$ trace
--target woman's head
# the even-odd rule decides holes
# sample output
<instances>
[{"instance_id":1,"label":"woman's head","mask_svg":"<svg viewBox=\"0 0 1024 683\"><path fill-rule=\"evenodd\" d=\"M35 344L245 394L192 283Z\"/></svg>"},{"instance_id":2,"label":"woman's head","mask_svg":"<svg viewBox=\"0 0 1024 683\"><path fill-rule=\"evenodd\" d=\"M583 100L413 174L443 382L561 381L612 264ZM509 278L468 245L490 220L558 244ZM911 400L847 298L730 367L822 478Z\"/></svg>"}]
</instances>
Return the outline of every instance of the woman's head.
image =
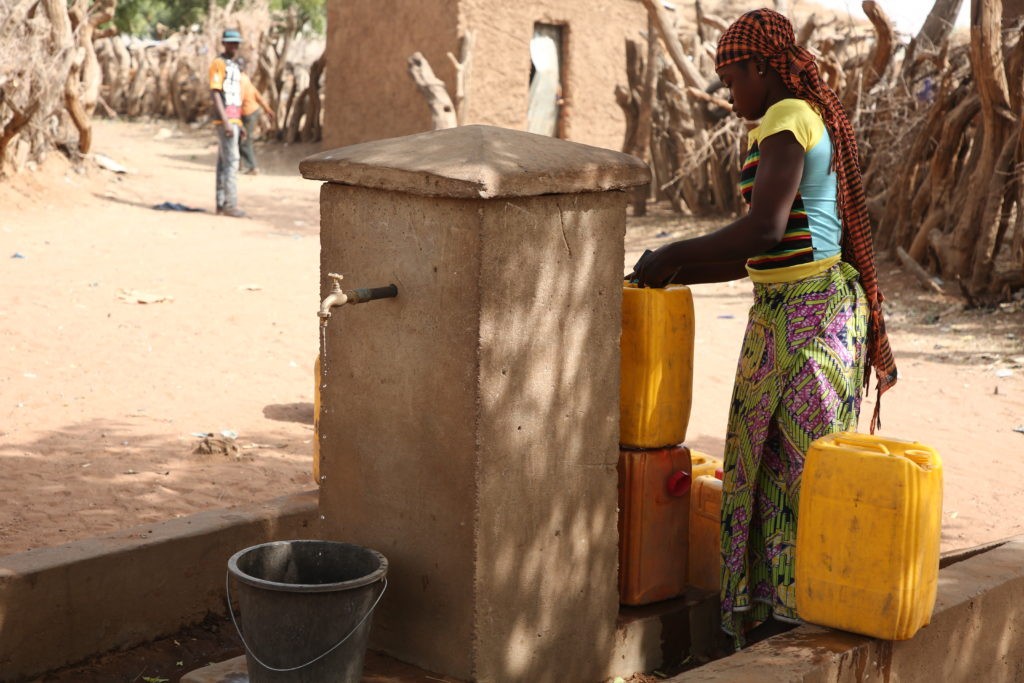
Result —
<instances>
[{"instance_id":1,"label":"woman's head","mask_svg":"<svg viewBox=\"0 0 1024 683\"><path fill-rule=\"evenodd\" d=\"M768 65L764 57L758 56L730 63L717 69L718 76L730 92L730 100L735 114L743 119L756 120L763 116L770 105L786 96L790 96L776 71Z\"/></svg>"},{"instance_id":2,"label":"woman's head","mask_svg":"<svg viewBox=\"0 0 1024 683\"><path fill-rule=\"evenodd\" d=\"M772 10L761 9L746 13L730 25L719 40L716 56L716 69L723 82L733 90L734 108L737 114L745 118L760 118L771 101L765 103L766 91L775 95L772 99L778 99L780 89L782 96L797 97L814 101L818 99L809 93L811 80L818 80L813 56L795 44L795 37L792 25L786 17Z\"/></svg>"},{"instance_id":3,"label":"woman's head","mask_svg":"<svg viewBox=\"0 0 1024 683\"><path fill-rule=\"evenodd\" d=\"M779 13L768 9L761 9L745 13L729 26L719 40L716 56L716 69L735 63L760 57L780 65L786 62L776 59L795 47L795 36L792 24L786 17Z\"/></svg>"}]
</instances>

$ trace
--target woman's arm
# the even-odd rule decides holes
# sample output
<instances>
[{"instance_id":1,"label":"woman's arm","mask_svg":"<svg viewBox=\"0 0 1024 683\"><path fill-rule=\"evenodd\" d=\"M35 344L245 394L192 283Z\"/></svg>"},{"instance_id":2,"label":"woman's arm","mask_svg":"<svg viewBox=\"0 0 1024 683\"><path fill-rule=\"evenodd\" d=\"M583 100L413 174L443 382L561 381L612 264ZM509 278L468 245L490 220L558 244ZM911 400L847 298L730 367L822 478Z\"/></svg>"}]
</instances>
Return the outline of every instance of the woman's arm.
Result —
<instances>
[{"instance_id":1,"label":"woman's arm","mask_svg":"<svg viewBox=\"0 0 1024 683\"><path fill-rule=\"evenodd\" d=\"M746 263L745 259L740 261L724 262L694 263L681 268L671 282L675 284L687 285L729 281L741 279L747 276Z\"/></svg>"},{"instance_id":2,"label":"woman's arm","mask_svg":"<svg viewBox=\"0 0 1024 683\"><path fill-rule=\"evenodd\" d=\"M659 288L670 282L684 283L709 282L735 279L735 264L768 250L778 244L784 233L803 173L804 149L791 132L784 131L764 139L759 146L760 158L749 212L732 223L710 234L669 244L658 249L643 263L638 263L635 270L641 284ZM694 269L697 280L686 276L687 269ZM718 270L712 264L731 264ZM721 275L723 279L704 279Z\"/></svg>"}]
</instances>

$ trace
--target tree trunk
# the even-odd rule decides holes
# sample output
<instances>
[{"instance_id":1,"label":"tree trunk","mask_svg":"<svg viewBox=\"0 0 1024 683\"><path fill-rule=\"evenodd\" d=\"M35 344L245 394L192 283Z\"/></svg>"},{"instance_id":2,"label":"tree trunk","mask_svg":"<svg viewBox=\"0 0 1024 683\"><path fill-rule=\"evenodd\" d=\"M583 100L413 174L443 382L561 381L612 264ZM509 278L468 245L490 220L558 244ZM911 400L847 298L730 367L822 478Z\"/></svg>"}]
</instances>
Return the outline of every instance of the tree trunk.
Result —
<instances>
[{"instance_id":1,"label":"tree trunk","mask_svg":"<svg viewBox=\"0 0 1024 683\"><path fill-rule=\"evenodd\" d=\"M1000 213L1007 190L1006 179L1012 177L1013 164L1020 141L1021 133L1019 128L1005 140L996 162L993 175L989 178L980 215L978 238L970 255L970 290L977 294L985 292L993 277L997 251L991 247L1001 239L997 237L1000 223Z\"/></svg>"},{"instance_id":2,"label":"tree trunk","mask_svg":"<svg viewBox=\"0 0 1024 683\"><path fill-rule=\"evenodd\" d=\"M995 172L1003 142L1010 135L1009 122L1005 116L1010 110L1008 86L1002 55L1001 24L1001 0L972 0L972 13L970 59L980 97L983 121L981 147L973 173L966 187L969 194L965 207L950 240L949 271L967 281L971 278L971 265L975 251L990 243L984 234L992 227L980 224L988 197L990 179Z\"/></svg>"},{"instance_id":3,"label":"tree trunk","mask_svg":"<svg viewBox=\"0 0 1024 683\"><path fill-rule=\"evenodd\" d=\"M949 37L953 29L962 4L963 0L936 0L919 32L911 41L905 55L901 71L905 79L912 80L915 61L918 50L930 51L945 43Z\"/></svg>"},{"instance_id":4,"label":"tree trunk","mask_svg":"<svg viewBox=\"0 0 1024 683\"><path fill-rule=\"evenodd\" d=\"M5 161L6 148L10 141L16 137L21 131L31 120L33 116L39 108L40 102L37 100L31 104L29 108L23 112L14 107L10 102L6 105L13 110L13 117L9 119L0 133L0 169Z\"/></svg>"},{"instance_id":5,"label":"tree trunk","mask_svg":"<svg viewBox=\"0 0 1024 683\"><path fill-rule=\"evenodd\" d=\"M622 149L624 153L631 154L638 144L637 139L637 131L639 119L640 94L644 77L643 64L640 55L640 47L639 42L628 38L625 41L626 70L627 86L618 85L615 90L616 99L623 111L626 127Z\"/></svg>"},{"instance_id":6,"label":"tree trunk","mask_svg":"<svg viewBox=\"0 0 1024 683\"><path fill-rule=\"evenodd\" d=\"M693 64L686 56L679 40L675 33L667 11L659 0L642 0L653 23L657 26L658 32L676 66L682 75L686 84L704 90L708 88L708 82L700 73Z\"/></svg>"},{"instance_id":7,"label":"tree trunk","mask_svg":"<svg viewBox=\"0 0 1024 683\"><path fill-rule=\"evenodd\" d=\"M300 125L303 118L307 113L307 103L304 95L310 83L310 72L304 67L297 64L292 64L291 69L293 76L292 88L289 94L288 115L284 129L284 141L288 143L296 142L299 138Z\"/></svg>"},{"instance_id":8,"label":"tree trunk","mask_svg":"<svg viewBox=\"0 0 1024 683\"><path fill-rule=\"evenodd\" d=\"M856 112L859 98L870 91L883 77L892 59L894 47L894 29L888 17L875 0L864 0L862 7L875 29L876 37L876 42L867 66L863 71L863 79L858 88L852 88L847 92L843 104L852 119Z\"/></svg>"},{"instance_id":9,"label":"tree trunk","mask_svg":"<svg viewBox=\"0 0 1024 683\"><path fill-rule=\"evenodd\" d=\"M419 52L415 52L408 60L408 73L426 100L431 112L433 130L452 128L458 125L454 106L443 82L434 73L425 57Z\"/></svg>"},{"instance_id":10,"label":"tree trunk","mask_svg":"<svg viewBox=\"0 0 1024 683\"><path fill-rule=\"evenodd\" d=\"M117 0L97 0L77 27L79 44L85 49L85 59L81 71L82 94L81 98L83 109L90 118L95 111L99 100L102 75L95 48L95 32L98 27L112 20L116 9Z\"/></svg>"},{"instance_id":11,"label":"tree trunk","mask_svg":"<svg viewBox=\"0 0 1024 683\"><path fill-rule=\"evenodd\" d=\"M127 112L127 89L131 79L131 55L121 36L116 36L111 39L111 46L116 57L117 78L112 83L110 104L117 112Z\"/></svg>"},{"instance_id":12,"label":"tree trunk","mask_svg":"<svg viewBox=\"0 0 1024 683\"><path fill-rule=\"evenodd\" d=\"M916 46L931 49L944 43L951 34L962 5L963 0L936 0L924 23L911 44L911 50Z\"/></svg>"},{"instance_id":13,"label":"tree trunk","mask_svg":"<svg viewBox=\"0 0 1024 683\"><path fill-rule=\"evenodd\" d=\"M463 125L467 114L468 104L468 80L470 71L474 38L473 32L467 30L460 40L460 55L458 59L450 52L446 54L456 70L456 92L454 105L456 112L457 125Z\"/></svg>"},{"instance_id":14,"label":"tree trunk","mask_svg":"<svg viewBox=\"0 0 1024 683\"><path fill-rule=\"evenodd\" d=\"M648 28L647 32L648 42L647 58L644 67L644 78L638 110L636 136L636 143L632 154L650 166L650 148L651 144L653 107L658 69L658 50L653 19L648 15ZM646 216L646 203L651 191L650 181L634 189L634 199L633 204L634 216Z\"/></svg>"},{"instance_id":15,"label":"tree trunk","mask_svg":"<svg viewBox=\"0 0 1024 683\"><path fill-rule=\"evenodd\" d=\"M313 142L318 141L322 138L320 116L321 108L320 83L326 64L326 51L311 65L309 85L305 94L305 119L300 138L304 142Z\"/></svg>"},{"instance_id":16,"label":"tree trunk","mask_svg":"<svg viewBox=\"0 0 1024 683\"><path fill-rule=\"evenodd\" d=\"M79 92L79 73L84 57L84 49L80 55L75 46L71 17L65 3L58 0L43 0L42 3L52 24L52 37L55 47L61 52L69 52L72 56L70 61L71 67L64 79L64 89L63 96L64 106L79 134L78 150L82 153L88 153L91 146L91 124L81 103ZM76 0L75 8L80 7L84 0Z\"/></svg>"},{"instance_id":17,"label":"tree trunk","mask_svg":"<svg viewBox=\"0 0 1024 683\"><path fill-rule=\"evenodd\" d=\"M126 93L127 104L126 109L128 116L135 117L144 114L143 99L146 91L150 67L148 53L144 46L137 44L130 47L130 54L134 56L133 61L135 65L135 70Z\"/></svg>"}]
</instances>

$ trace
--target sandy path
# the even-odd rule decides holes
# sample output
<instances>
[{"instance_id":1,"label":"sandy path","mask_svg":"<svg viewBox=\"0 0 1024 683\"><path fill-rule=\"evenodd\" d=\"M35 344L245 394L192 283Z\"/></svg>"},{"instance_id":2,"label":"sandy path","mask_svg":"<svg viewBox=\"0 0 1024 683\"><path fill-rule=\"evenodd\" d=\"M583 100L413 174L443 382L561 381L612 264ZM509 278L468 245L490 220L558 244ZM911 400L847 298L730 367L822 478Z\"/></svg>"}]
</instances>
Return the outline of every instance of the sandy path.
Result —
<instances>
[{"instance_id":1,"label":"sandy path","mask_svg":"<svg viewBox=\"0 0 1024 683\"><path fill-rule=\"evenodd\" d=\"M59 543L207 509L243 504L311 487L312 361L317 349L318 237L318 184L298 177L295 163L313 149L275 146L260 149L266 175L240 178L241 205L254 216L248 220L220 218L208 213L158 213L149 206L168 200L212 210L215 149L209 136L184 130L166 138L161 125L98 122L95 147L138 172L125 176L65 173L58 163L0 187L0 349L0 554ZM947 464L943 549L968 546L1022 532L1024 435L1012 431L1024 422L1024 315L1018 310L937 315L956 302L923 292L896 268L886 264L881 273L894 305L889 325L902 372L901 384L884 400L884 433L920 440L938 447ZM732 378L749 300L749 283L697 287L697 375L689 444L720 455ZM676 217L660 215L631 222L627 261L631 264L642 248L664 242L659 233L681 234ZM239 455L195 454L196 432L236 431ZM118 296L122 289L174 298L157 304L127 303Z\"/></svg>"},{"instance_id":2,"label":"sandy path","mask_svg":"<svg viewBox=\"0 0 1024 683\"><path fill-rule=\"evenodd\" d=\"M154 140L160 126L99 123L96 148L139 172L118 178L108 174L56 176L56 189L30 188L10 199L17 206L0 214L0 285L6 293L0 307L0 457L4 494L0 499L0 553L60 542L210 508L250 502L313 486L308 470L312 435L312 362L317 350L318 236L317 183L298 179L293 161L304 153L288 149L292 163L272 167L278 174L240 178L241 202L258 218L240 221L204 213L157 212L148 207L166 200L212 209L214 148L205 134ZM237 431L241 457L193 454L197 432L214 432ZM174 301L145 304L123 302L118 296L121 289L168 296Z\"/></svg>"}]
</instances>

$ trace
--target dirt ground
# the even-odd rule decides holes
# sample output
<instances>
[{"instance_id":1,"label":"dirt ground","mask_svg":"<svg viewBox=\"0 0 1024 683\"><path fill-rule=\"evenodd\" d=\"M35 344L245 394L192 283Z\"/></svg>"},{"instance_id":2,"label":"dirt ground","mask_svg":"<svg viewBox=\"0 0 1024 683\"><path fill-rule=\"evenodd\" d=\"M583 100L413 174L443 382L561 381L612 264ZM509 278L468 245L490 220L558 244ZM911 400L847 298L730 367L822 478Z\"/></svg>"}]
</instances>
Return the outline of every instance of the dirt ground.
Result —
<instances>
[{"instance_id":1,"label":"dirt ground","mask_svg":"<svg viewBox=\"0 0 1024 683\"><path fill-rule=\"evenodd\" d=\"M264 174L240 177L240 204L252 217L241 220L213 216L215 147L210 134L161 124L97 122L94 149L130 168L123 176L95 168L80 174L54 158L37 171L0 184L0 345L0 554L14 553L215 508L235 506L311 488L313 362L318 343L318 183L299 178L296 163L315 148L273 145L258 147ZM1017 303L992 310L963 310L957 299L928 292L894 263L881 263L881 283L889 298L888 324L902 379L883 401L883 434L920 440L938 448L945 461L943 551L1019 534L1023 530L1024 435L1013 430L1024 424L1024 315ZM715 455L721 455L729 394L750 295L749 282L696 286L697 328L695 398L687 443ZM647 218L630 220L626 262L631 265L642 249L717 225L656 210ZM202 434L236 435L231 452L196 453ZM206 210L194 213L157 211L150 207L168 200ZM862 430L874 404L865 402Z\"/></svg>"}]
</instances>

